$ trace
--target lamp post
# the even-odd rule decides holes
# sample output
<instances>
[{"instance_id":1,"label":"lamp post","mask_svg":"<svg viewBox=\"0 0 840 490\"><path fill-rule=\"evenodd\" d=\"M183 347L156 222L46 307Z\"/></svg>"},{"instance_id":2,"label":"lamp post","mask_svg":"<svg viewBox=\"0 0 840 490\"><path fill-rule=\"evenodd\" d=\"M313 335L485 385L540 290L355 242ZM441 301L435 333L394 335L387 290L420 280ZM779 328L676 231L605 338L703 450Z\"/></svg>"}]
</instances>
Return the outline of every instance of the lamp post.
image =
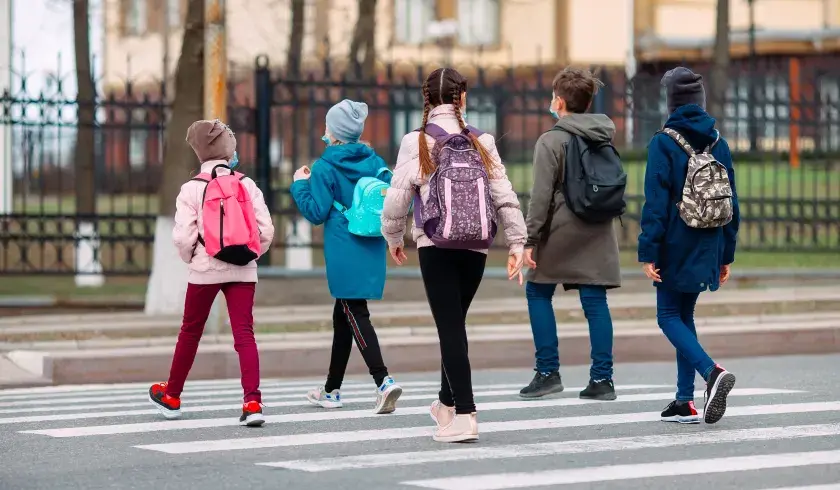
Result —
<instances>
[{"instance_id":1,"label":"lamp post","mask_svg":"<svg viewBox=\"0 0 840 490\"><path fill-rule=\"evenodd\" d=\"M748 130L750 145L750 151L755 152L758 148L758 132L756 115L757 97L756 77L757 77L756 33L754 3L755 0L748 0L749 10L749 72L748 95L748 108L749 112L748 123Z\"/></svg>"}]
</instances>

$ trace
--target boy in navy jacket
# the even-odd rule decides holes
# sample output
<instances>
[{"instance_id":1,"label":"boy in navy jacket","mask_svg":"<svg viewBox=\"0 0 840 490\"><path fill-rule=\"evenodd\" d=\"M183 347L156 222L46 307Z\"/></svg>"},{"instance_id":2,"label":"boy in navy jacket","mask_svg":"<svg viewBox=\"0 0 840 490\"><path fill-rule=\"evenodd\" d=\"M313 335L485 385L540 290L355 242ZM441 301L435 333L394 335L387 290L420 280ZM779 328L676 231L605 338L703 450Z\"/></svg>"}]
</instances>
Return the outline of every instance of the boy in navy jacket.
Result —
<instances>
[{"instance_id":1,"label":"boy in navy jacket","mask_svg":"<svg viewBox=\"0 0 840 490\"><path fill-rule=\"evenodd\" d=\"M668 134L656 133L649 144L644 188L646 201L643 207L637 257L647 277L653 280L657 290L657 318L659 326L677 351L677 398L662 413L662 421L686 423L700 423L693 401L695 370L707 383L704 410L704 422L716 423L725 413L727 396L735 384L735 376L713 361L698 342L694 321L695 306L700 293L707 290L715 291L728 280L734 257L740 216L731 153L727 142L715 131L715 120L705 110L705 93L702 77L683 67L678 67L666 73L662 80L666 90L669 117L664 126L678 132L697 153L712 145L711 155L726 167L732 191L732 220L720 228L691 228L680 217L677 203L681 201L689 157L685 150Z\"/></svg>"}]
</instances>

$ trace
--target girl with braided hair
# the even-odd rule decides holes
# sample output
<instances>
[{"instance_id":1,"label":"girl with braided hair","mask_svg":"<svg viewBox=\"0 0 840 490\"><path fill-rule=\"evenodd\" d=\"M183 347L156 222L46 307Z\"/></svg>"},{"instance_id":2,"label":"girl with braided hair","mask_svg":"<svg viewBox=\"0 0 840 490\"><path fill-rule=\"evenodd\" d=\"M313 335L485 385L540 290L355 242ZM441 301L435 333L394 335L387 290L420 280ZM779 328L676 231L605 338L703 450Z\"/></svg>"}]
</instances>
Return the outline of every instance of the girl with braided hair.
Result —
<instances>
[{"instance_id":1,"label":"girl with braided hair","mask_svg":"<svg viewBox=\"0 0 840 490\"><path fill-rule=\"evenodd\" d=\"M466 124L464 115L467 97L467 80L453 68L441 68L432 72L423 84L424 111L422 127L406 135L402 140L391 185L387 192L382 215L382 232L388 243L392 258L400 266L408 260L403 249L406 221L413 199L418 198L420 204L426 204L430 198L430 179L438 167L433 146L451 134L460 133L466 135L479 155L488 177L492 203L498 225L502 228L509 251L508 270L509 279L522 281L523 248L526 240L525 225L518 198L507 176L492 135L484 133ZM478 289L484 273L487 249L472 250L440 247L415 223L412 228L412 236L418 247L419 262L428 300L438 331L442 358L440 398L431 404L430 413L436 424L434 440L441 442L458 442L478 440L478 434L465 322L470 304Z\"/></svg>"}]
</instances>

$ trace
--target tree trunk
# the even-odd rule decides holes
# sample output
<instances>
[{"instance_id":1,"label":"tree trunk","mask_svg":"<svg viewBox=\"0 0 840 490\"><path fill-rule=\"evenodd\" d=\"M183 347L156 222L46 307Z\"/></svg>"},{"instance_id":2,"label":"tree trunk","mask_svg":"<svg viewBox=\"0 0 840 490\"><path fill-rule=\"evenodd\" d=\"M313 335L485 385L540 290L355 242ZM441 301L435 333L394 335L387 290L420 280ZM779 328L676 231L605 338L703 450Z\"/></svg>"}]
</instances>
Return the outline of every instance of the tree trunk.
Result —
<instances>
[{"instance_id":1,"label":"tree trunk","mask_svg":"<svg viewBox=\"0 0 840 490\"><path fill-rule=\"evenodd\" d=\"M74 0L73 7L74 42L75 53L76 75L78 91L77 101L78 123L74 156L75 174L76 209L78 214L92 215L96 212L95 194L94 151L95 145L94 120L96 96L91 70L91 56L89 34L89 23L88 0Z\"/></svg>"},{"instance_id":2,"label":"tree trunk","mask_svg":"<svg viewBox=\"0 0 840 490\"><path fill-rule=\"evenodd\" d=\"M349 64L352 71L353 75L359 74L366 79L372 78L375 74L375 17L377 0L358 0L358 19L355 28L350 48L349 57ZM364 58L359 60L361 49L364 49Z\"/></svg>"},{"instance_id":3,"label":"tree trunk","mask_svg":"<svg viewBox=\"0 0 840 490\"><path fill-rule=\"evenodd\" d=\"M74 44L77 88L77 116L78 120L74 153L76 211L77 215L75 252L74 257L76 275L75 282L78 287L98 287L104 284L99 254L100 245L95 221L92 216L96 213L95 168L95 114L96 96L91 67L89 8L88 0L73 0L73 11Z\"/></svg>"},{"instance_id":4,"label":"tree trunk","mask_svg":"<svg viewBox=\"0 0 840 490\"><path fill-rule=\"evenodd\" d=\"M721 124L726 116L725 111L726 95L728 84L728 70L730 62L730 51L729 0L717 0L716 25L716 34L714 47L712 75L711 80L711 103L708 110Z\"/></svg>"},{"instance_id":5,"label":"tree trunk","mask_svg":"<svg viewBox=\"0 0 840 490\"><path fill-rule=\"evenodd\" d=\"M160 208L155 230L153 265L147 292L145 309L147 314L176 314L182 312L187 279L186 265L181 261L172 241L176 198L183 183L189 180L191 172L198 163L194 153L185 140L187 129L193 122L203 119L204 90L205 20L205 0L189 0L188 4L180 56L177 65L175 77L175 93L171 115L166 127L162 180L159 193Z\"/></svg>"},{"instance_id":6,"label":"tree trunk","mask_svg":"<svg viewBox=\"0 0 840 490\"><path fill-rule=\"evenodd\" d=\"M291 6L292 16L289 43L289 49L287 55L287 74L292 78L300 76L305 22L305 0L291 0Z\"/></svg>"}]
</instances>

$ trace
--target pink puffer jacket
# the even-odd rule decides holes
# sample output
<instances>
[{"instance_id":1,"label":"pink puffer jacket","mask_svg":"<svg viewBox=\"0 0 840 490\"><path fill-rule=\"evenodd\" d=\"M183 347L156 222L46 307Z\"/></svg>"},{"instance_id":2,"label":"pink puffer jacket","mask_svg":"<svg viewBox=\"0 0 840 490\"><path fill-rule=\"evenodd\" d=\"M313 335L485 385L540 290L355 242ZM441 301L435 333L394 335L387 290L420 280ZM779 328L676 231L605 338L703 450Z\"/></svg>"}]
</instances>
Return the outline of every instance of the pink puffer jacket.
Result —
<instances>
[{"instance_id":1,"label":"pink puffer jacket","mask_svg":"<svg viewBox=\"0 0 840 490\"><path fill-rule=\"evenodd\" d=\"M415 192L416 186L420 187L421 200L427 202L429 190L427 179L420 176L419 159L419 132L410 132L402 140L391 185L387 192L382 215L382 231L390 247L403 246L407 217ZM518 198L507 176L492 135L485 133L478 138L496 164L490 174L490 182L492 198L498 212L499 224L504 231L505 240L511 254L522 252L526 241L526 229ZM428 123L433 123L449 133L460 132L460 126L451 103L435 107L430 113ZM415 227L412 219L412 236L418 247L435 246L421 229ZM427 136L428 145L431 150L434 144L434 138ZM487 249L478 251L486 253Z\"/></svg>"},{"instance_id":2,"label":"pink puffer jacket","mask_svg":"<svg viewBox=\"0 0 840 490\"><path fill-rule=\"evenodd\" d=\"M257 263L253 261L244 266L233 265L208 256L204 248L198 241L199 230L203 230L203 222L201 212L203 194L206 184L198 181L189 181L183 184L177 199L173 239L181 259L189 265L189 283L198 284L216 284L232 282L257 282ZM274 235L274 228L270 213L260 190L252 179L246 177L242 182L250 194L260 232L261 255L268 251ZM223 161L208 161L201 165L201 172L210 173L215 165L228 163ZM224 175L227 170L221 169L217 172Z\"/></svg>"}]
</instances>

